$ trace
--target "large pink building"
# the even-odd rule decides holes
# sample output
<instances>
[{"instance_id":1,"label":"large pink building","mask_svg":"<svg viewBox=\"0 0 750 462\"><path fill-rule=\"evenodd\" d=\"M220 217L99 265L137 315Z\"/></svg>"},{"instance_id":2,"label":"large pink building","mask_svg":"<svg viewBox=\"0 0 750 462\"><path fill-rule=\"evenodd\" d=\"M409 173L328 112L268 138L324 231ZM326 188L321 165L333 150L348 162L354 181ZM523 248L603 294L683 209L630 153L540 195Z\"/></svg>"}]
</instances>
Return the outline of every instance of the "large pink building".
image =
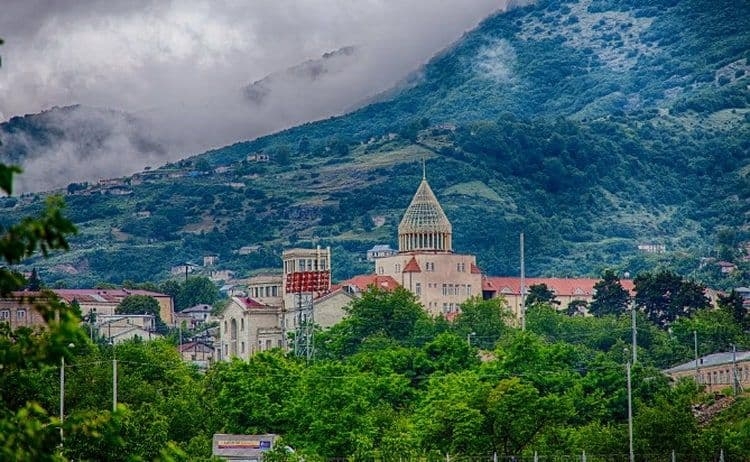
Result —
<instances>
[{"instance_id":1,"label":"large pink building","mask_svg":"<svg viewBox=\"0 0 750 462\"><path fill-rule=\"evenodd\" d=\"M395 255L375 259L375 273L380 276L390 276L407 289L414 293L427 311L434 315L442 314L450 318L459 310L459 306L471 296L482 296L482 276L474 255L454 253L452 246L452 226L424 176L398 227L398 251Z\"/></svg>"}]
</instances>

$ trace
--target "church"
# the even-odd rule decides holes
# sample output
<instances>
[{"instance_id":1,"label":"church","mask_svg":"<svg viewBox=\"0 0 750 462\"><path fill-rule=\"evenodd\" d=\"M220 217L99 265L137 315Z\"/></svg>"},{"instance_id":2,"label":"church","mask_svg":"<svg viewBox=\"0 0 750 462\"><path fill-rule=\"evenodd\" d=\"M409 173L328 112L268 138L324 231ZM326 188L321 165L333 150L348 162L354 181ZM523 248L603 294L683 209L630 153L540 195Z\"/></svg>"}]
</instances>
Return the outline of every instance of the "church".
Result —
<instances>
[{"instance_id":1,"label":"church","mask_svg":"<svg viewBox=\"0 0 750 462\"><path fill-rule=\"evenodd\" d=\"M476 263L476 257L472 255L454 253L452 246L452 226L423 174L421 182L398 227L398 252L394 255L375 259L375 273L380 276L390 276L415 295L429 313L436 316L441 314L447 318L452 318L458 313L460 305L472 296L482 296L482 274Z\"/></svg>"}]
</instances>

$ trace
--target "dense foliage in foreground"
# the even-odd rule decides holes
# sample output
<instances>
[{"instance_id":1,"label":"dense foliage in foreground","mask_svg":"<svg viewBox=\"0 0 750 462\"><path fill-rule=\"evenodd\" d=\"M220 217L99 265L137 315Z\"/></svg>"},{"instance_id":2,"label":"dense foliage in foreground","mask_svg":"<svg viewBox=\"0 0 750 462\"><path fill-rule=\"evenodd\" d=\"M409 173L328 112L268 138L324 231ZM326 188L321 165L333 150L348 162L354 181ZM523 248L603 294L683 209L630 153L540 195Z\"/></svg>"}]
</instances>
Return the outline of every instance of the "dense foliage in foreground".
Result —
<instances>
[{"instance_id":1,"label":"dense foliage in foreground","mask_svg":"<svg viewBox=\"0 0 750 462\"><path fill-rule=\"evenodd\" d=\"M408 292L400 290L393 293L370 291L349 307L348 317L340 324L316 335L316 356L309 363L276 350L258 354L246 362L238 360L217 364L203 374L181 360L173 344L166 341L132 342L117 345L93 344L78 334L75 347L67 348L65 419L73 421L96 415L101 428L88 433L76 428L69 429L60 456L78 460L125 460L173 457L179 460L206 460L210 457L212 433L278 433L298 454L275 454L283 460L301 454L308 460L350 456L363 461L379 455L407 459L419 456L499 456L587 454L591 461L599 454L627 454L627 402L625 364L629 361L630 321L627 314L592 317L567 316L540 302L529 309L526 332L509 326L503 301L468 301L455 322L429 318ZM747 408L747 397L739 397L730 411L720 414L715 424L699 425L690 406L717 398L703 393L690 381L670 384L660 367L692 358L692 330L699 331L700 349L726 348L729 343L750 344L729 313L722 310L700 310L691 317L675 321L671 334L640 316L638 361L632 368L636 454L665 458L674 450L681 458L713 459L722 450L729 461L750 458L750 420L739 409ZM31 365L2 375L0 390L4 404L10 408L32 401L43 411L53 415L59 407L58 366L48 363ZM118 361L119 410L112 414L112 361ZM31 343L40 347L48 341L46 336L31 336Z\"/></svg>"}]
</instances>

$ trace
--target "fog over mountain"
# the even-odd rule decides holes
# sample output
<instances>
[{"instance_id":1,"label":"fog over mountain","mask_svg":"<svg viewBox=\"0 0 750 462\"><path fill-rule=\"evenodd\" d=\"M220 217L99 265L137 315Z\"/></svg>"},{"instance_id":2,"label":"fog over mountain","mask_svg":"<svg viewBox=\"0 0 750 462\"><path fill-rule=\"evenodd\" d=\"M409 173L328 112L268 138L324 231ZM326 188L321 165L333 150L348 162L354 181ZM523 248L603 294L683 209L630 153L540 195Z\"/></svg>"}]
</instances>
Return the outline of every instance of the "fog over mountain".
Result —
<instances>
[{"instance_id":1,"label":"fog over mountain","mask_svg":"<svg viewBox=\"0 0 750 462\"><path fill-rule=\"evenodd\" d=\"M55 169L54 179L34 173L34 182L27 181L25 188L38 189L64 185L66 181L129 173L155 161L180 158L197 152L343 112L391 87L492 12L504 7L507 2L494 0L388 0L356 2L345 0L313 0L302 2L261 0L246 3L200 0L177 2L138 0L126 3L91 0L63 4L48 0L12 0L4 3L0 29L4 41L0 74L0 120L73 104L123 112L149 130L143 137L162 147L143 156L117 129L119 122L105 121L113 137L111 142L98 142L97 162L81 161L88 156L51 145L47 152L34 147L34 169L64 162L63 172ZM108 111L87 111L107 118ZM252 95L263 97L254 102Z\"/></svg>"}]
</instances>

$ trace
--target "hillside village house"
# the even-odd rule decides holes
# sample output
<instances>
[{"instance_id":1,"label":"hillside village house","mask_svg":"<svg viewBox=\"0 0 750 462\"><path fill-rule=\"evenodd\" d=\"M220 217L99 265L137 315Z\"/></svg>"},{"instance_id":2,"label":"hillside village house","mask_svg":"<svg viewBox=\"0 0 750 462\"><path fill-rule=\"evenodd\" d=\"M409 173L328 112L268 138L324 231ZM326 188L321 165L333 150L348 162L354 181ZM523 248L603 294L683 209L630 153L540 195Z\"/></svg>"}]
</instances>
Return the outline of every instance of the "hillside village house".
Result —
<instances>
[{"instance_id":1,"label":"hillside village house","mask_svg":"<svg viewBox=\"0 0 750 462\"><path fill-rule=\"evenodd\" d=\"M212 310L212 306L207 304L199 304L187 308L181 311L180 314L188 316L190 321L189 324L190 326L194 327L201 324L206 322L210 315Z\"/></svg>"},{"instance_id":2,"label":"hillside village house","mask_svg":"<svg viewBox=\"0 0 750 462\"><path fill-rule=\"evenodd\" d=\"M40 313L34 306L34 300L30 297L37 297L41 294L37 292L15 292L4 298L0 298L0 322L8 323L12 330L21 327L38 328L42 328L46 326L46 322Z\"/></svg>"},{"instance_id":3,"label":"hillside village house","mask_svg":"<svg viewBox=\"0 0 750 462\"><path fill-rule=\"evenodd\" d=\"M174 304L171 296L155 292L135 289L126 289L53 289L52 291L65 302L70 304L76 301L80 307L82 316L87 317L93 312L96 316L105 315L114 315L116 307L120 304L125 297L132 295L145 295L153 298L158 302L160 309L160 316L163 322L168 325L174 325Z\"/></svg>"},{"instance_id":4,"label":"hillside village house","mask_svg":"<svg viewBox=\"0 0 750 462\"><path fill-rule=\"evenodd\" d=\"M684 363L662 371L675 381L686 377L693 378L697 383L705 386L707 392L717 392L734 387L735 379L738 386L746 390L750 388L750 351L739 351L735 353L729 352L715 353L699 358L697 364L695 360Z\"/></svg>"},{"instance_id":5,"label":"hillside village house","mask_svg":"<svg viewBox=\"0 0 750 462\"><path fill-rule=\"evenodd\" d=\"M183 361L190 362L202 369L206 369L210 364L214 362L214 348L210 343L203 341L192 341L181 345L177 348L183 360Z\"/></svg>"},{"instance_id":6,"label":"hillside village house","mask_svg":"<svg viewBox=\"0 0 750 462\"><path fill-rule=\"evenodd\" d=\"M152 315L114 315L105 315L97 316L96 321L96 327L99 336L107 340L109 343L116 344L137 338L146 341L163 337L156 332L156 318Z\"/></svg>"}]
</instances>

